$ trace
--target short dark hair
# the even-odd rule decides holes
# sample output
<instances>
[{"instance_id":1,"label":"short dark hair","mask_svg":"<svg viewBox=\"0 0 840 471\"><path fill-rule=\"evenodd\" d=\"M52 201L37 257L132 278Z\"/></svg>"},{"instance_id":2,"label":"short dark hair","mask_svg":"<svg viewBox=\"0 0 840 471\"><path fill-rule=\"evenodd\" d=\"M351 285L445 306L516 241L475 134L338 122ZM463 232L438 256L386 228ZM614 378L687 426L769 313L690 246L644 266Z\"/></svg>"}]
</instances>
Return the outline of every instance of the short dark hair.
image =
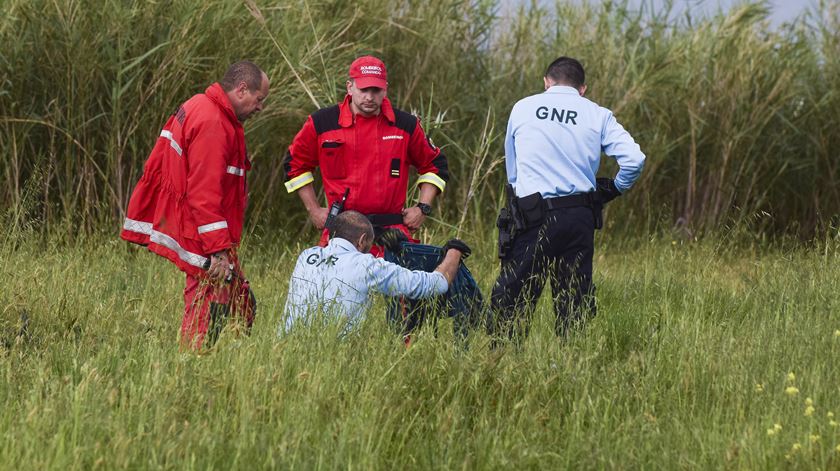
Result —
<instances>
[{"instance_id":1,"label":"short dark hair","mask_svg":"<svg viewBox=\"0 0 840 471\"><path fill-rule=\"evenodd\" d=\"M254 62L243 60L230 65L220 82L220 84L226 92L233 90L238 84L244 81L251 91L255 92L261 89L262 83L263 71Z\"/></svg>"},{"instance_id":2,"label":"short dark hair","mask_svg":"<svg viewBox=\"0 0 840 471\"><path fill-rule=\"evenodd\" d=\"M374 237L374 229L367 217L356 211L349 210L338 214L332 223L331 233L332 237L345 239L355 244L363 234L367 234L371 242Z\"/></svg>"},{"instance_id":3,"label":"short dark hair","mask_svg":"<svg viewBox=\"0 0 840 471\"><path fill-rule=\"evenodd\" d=\"M553 61L547 68L544 76L555 83L567 85L578 88L585 84L585 73L582 64L577 60L569 57L561 56Z\"/></svg>"}]
</instances>

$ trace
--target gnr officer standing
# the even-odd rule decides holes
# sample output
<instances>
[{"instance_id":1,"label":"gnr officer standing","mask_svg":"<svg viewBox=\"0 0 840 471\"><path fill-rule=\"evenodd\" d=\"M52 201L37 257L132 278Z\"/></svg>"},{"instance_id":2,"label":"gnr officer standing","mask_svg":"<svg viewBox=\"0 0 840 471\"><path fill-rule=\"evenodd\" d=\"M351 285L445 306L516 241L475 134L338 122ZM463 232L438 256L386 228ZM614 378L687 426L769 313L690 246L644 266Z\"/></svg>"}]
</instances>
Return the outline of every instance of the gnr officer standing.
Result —
<instances>
[{"instance_id":1,"label":"gnr officer standing","mask_svg":"<svg viewBox=\"0 0 840 471\"><path fill-rule=\"evenodd\" d=\"M491 335L520 339L527 335L531 317L547 278L551 280L556 318L555 329L556 335L565 335L572 323L595 314L594 290L592 271L594 229L600 228L600 213L603 204L629 190L639 176L644 164L645 156L628 132L617 122L612 112L585 98L586 87L584 70L579 60L561 56L549 65L544 76L545 92L524 98L515 104L510 114L505 141L506 167L508 182L508 204L499 216L501 272L492 292L491 309L494 315L488 327ZM602 152L616 159L620 168L614 179L596 178Z\"/></svg>"}]
</instances>

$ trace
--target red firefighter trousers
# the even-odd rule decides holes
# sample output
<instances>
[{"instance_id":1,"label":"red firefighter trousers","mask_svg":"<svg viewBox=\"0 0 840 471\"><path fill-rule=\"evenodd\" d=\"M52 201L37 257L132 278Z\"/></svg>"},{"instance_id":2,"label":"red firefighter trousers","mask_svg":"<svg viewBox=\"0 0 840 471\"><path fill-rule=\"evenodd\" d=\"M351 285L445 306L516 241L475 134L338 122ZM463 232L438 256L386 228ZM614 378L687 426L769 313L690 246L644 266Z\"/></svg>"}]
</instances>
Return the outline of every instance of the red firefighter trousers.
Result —
<instances>
[{"instance_id":1,"label":"red firefighter trousers","mask_svg":"<svg viewBox=\"0 0 840 471\"><path fill-rule=\"evenodd\" d=\"M247 334L254 320L255 308L248 281L241 277L235 275L230 282L224 283L214 282L206 277L197 278L187 274L184 292L185 309L181 329L181 340L182 346L194 349L200 349L209 333L212 338L208 338L208 344L212 344L227 321L233 319L243 323Z\"/></svg>"}]
</instances>

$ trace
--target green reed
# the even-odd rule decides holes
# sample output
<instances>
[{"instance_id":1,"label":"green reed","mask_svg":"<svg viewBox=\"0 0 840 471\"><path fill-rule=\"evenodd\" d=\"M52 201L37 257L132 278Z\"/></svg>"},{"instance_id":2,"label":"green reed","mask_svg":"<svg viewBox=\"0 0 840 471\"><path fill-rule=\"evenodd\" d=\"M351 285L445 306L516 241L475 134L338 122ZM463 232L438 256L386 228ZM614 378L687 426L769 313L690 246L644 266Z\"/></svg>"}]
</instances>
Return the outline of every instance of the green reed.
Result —
<instances>
[{"instance_id":1,"label":"green reed","mask_svg":"<svg viewBox=\"0 0 840 471\"><path fill-rule=\"evenodd\" d=\"M509 109L518 98L540 91L544 65L560 54L581 58L587 70L591 98L614 110L648 155L647 167L635 190L625 198L627 210L614 216L622 225L677 228L688 237L729 224L738 224L763 212L770 215L759 230L813 235L830 226L840 210L836 156L838 145L838 18L838 5L825 1L797 22L776 29L769 27L767 4L758 1L711 18L688 18L665 11L633 10L626 1L512 5L487 0L414 2L289 0L281 2L239 1L165 3L141 1L81 0L6 0L0 8L0 152L0 200L5 208L22 205L26 186L38 188L34 209L41 230L116 227L162 123L178 104L219 77L229 62L248 57L266 68L273 82L268 109L247 126L249 150L253 159L251 220L269 227L300 227L305 219L296 198L285 194L280 158L309 112L342 99L347 64L358 54L379 54L389 66L390 97L402 108L420 113L430 135L448 153L453 176L442 214L453 223L491 226L503 180L503 134ZM604 175L615 170L608 161Z\"/></svg>"}]
</instances>

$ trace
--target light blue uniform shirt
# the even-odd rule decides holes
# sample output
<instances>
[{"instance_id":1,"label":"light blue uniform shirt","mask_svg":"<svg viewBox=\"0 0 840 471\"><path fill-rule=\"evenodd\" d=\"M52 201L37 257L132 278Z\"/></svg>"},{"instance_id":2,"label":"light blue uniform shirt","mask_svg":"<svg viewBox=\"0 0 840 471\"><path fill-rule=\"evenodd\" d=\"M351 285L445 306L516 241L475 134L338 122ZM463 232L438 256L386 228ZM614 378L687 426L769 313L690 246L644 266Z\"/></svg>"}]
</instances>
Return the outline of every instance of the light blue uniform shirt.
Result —
<instances>
[{"instance_id":1,"label":"light blue uniform shirt","mask_svg":"<svg viewBox=\"0 0 840 471\"><path fill-rule=\"evenodd\" d=\"M310 317L323 314L346 317L348 329L360 320L371 305L370 292L377 292L389 296L405 296L412 299L424 298L448 292L448 284L445 277L439 272L413 271L368 254L359 252L351 242L340 238L332 238L326 247L313 247L301 252L291 277L288 295L284 310L285 320L278 328L278 336L289 330L297 320L307 321Z\"/></svg>"},{"instance_id":2,"label":"light blue uniform shirt","mask_svg":"<svg viewBox=\"0 0 840 471\"><path fill-rule=\"evenodd\" d=\"M506 167L509 182L514 186L517 196L522 197L538 192L547 198L594 191L602 151L607 155L615 158L620 168L615 178L615 184L619 191L623 192L630 188L639 176L644 164L645 156L628 132L616 121L611 111L579 95L578 90L567 86L552 86L543 93L526 97L515 104L510 114L505 141Z\"/></svg>"}]
</instances>

